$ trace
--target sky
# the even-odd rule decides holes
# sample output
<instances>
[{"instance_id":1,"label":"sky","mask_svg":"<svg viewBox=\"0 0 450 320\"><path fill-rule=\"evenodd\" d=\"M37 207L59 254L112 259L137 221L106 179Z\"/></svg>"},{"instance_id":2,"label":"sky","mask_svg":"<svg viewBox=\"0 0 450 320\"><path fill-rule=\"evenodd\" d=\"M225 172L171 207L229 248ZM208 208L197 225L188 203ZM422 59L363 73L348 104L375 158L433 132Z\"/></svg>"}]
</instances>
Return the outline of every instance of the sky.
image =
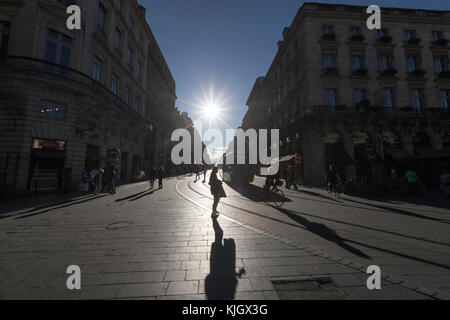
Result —
<instances>
[{"instance_id":1,"label":"sky","mask_svg":"<svg viewBox=\"0 0 450 320\"><path fill-rule=\"evenodd\" d=\"M292 0L137 0L147 8L147 20L153 32L176 82L178 99L175 105L183 112L187 112L194 121L202 118L205 114L199 106L208 104L210 98L223 109L222 114L216 121L204 124L204 128L213 127L223 131L227 129L235 129L240 126L247 109L245 104L257 77L265 75L269 68L277 52L277 42L282 39L282 30L290 25L304 1ZM325 3L338 3L368 6L373 4L383 7L392 7L441 10L450 10L450 0L401 0L365 1L343 0L341 1L314 1ZM228 144L216 141L214 144L217 149ZM209 146L210 152L214 152L213 147Z\"/></svg>"}]
</instances>

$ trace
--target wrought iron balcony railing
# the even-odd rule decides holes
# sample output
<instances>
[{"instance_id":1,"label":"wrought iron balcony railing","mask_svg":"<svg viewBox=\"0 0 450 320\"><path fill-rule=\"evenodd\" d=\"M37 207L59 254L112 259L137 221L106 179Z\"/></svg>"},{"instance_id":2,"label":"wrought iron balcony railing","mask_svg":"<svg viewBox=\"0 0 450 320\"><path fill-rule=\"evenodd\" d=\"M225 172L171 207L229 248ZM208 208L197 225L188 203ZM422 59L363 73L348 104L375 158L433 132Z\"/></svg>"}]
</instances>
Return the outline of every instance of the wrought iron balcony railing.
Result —
<instances>
[{"instance_id":1,"label":"wrought iron balcony railing","mask_svg":"<svg viewBox=\"0 0 450 320\"><path fill-rule=\"evenodd\" d=\"M33 74L38 76L55 77L59 81L64 81L70 84L77 84L85 87L91 90L96 94L104 99L118 110L132 117L145 126L148 126L148 121L140 114L110 90L99 82L85 74L77 70L58 64L39 59L20 56L0 56L0 74L19 74L21 73L25 75Z\"/></svg>"},{"instance_id":2,"label":"wrought iron balcony railing","mask_svg":"<svg viewBox=\"0 0 450 320\"><path fill-rule=\"evenodd\" d=\"M438 119L447 118L450 116L449 110L445 108L428 108L416 109L410 106L404 107L395 107L373 106L369 104L360 104L355 106L337 105L333 106L315 105L304 108L300 113L302 118L309 116L345 116L343 117L352 116L365 116L381 118L389 117L400 118L434 118Z\"/></svg>"}]
</instances>

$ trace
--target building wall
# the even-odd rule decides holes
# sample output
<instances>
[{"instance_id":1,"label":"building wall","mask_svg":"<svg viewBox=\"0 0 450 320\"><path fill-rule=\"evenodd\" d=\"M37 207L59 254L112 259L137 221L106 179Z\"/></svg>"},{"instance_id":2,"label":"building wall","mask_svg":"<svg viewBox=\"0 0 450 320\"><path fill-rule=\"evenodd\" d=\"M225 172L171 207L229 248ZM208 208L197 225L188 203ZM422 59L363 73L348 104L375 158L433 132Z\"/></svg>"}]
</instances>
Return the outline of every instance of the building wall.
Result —
<instances>
[{"instance_id":1,"label":"building wall","mask_svg":"<svg viewBox=\"0 0 450 320\"><path fill-rule=\"evenodd\" d=\"M450 129L448 116L440 118L438 114L430 112L429 108L440 108L440 89L449 89L450 81L437 76L434 65L434 57L443 56L448 61L449 46L438 48L432 45L432 31L442 31L444 39L450 39L450 12L438 11L391 9L382 12L382 27L387 28L393 40L391 44L378 44L377 39L377 30L368 30L366 26L367 15L364 7L340 5L326 5L307 3L300 8L291 26L283 31L283 40L278 43L279 49L264 79L265 108L268 112L262 127L280 129L282 155L297 153L303 153L304 181L310 184L321 185L325 183L324 177L326 173L324 136L329 132L338 132L343 140L343 147L351 158L355 159L353 134L363 131L369 135L380 156L384 157L382 134L387 131L394 131L400 138L405 152L414 153L414 135L418 132L425 132L430 139L433 149L438 150L442 149L442 137ZM336 88L336 104L353 108L353 90L359 88L366 90L366 98L374 106L383 106L382 90L383 86L395 88L395 108L412 107L411 89L418 88L423 89L426 113L421 117L398 113L392 118L380 114L364 115L355 112L347 116L310 116L325 108L326 100L325 89ZM387 52L393 56L393 66L398 72L396 77L384 77L379 74L378 55ZM426 72L424 78L411 78L408 74L407 56L414 53L421 57L422 67ZM365 66L368 70L367 76L353 76L351 70L351 54L361 54L365 56ZM335 67L339 70L336 75L324 75L324 54L335 54ZM423 41L418 45L405 45L405 30L416 30L417 37ZM360 27L365 38L362 43L350 42L350 27ZM336 41L326 41L322 39L324 25L333 25ZM247 113L246 120L246 128L258 128L260 124ZM349 179L356 176L355 166L347 166L345 170ZM257 103L253 90L248 103L249 108ZM287 143L288 137L291 143Z\"/></svg>"},{"instance_id":2,"label":"building wall","mask_svg":"<svg viewBox=\"0 0 450 320\"><path fill-rule=\"evenodd\" d=\"M68 31L65 27L67 16L65 12L66 7L55 0L43 2L29 1L7 6L0 6L0 20L11 21L11 33L7 55L23 56L30 60L17 60L27 71L15 72L10 68L0 66L0 180L0 187L6 188L8 193L24 193L29 183L32 139L37 138L66 141L66 158L64 167L71 170L71 185L73 189L79 184L85 164L87 145L97 146L99 150L99 164L101 168L110 162L107 150L114 147L122 152L114 162L120 171L123 154L128 154L128 166L124 175L129 181L136 172L152 164L159 165L160 138L167 129L161 120L174 106L176 98L174 80L150 29L146 23L144 13L135 1L122 1L120 12L112 0L92 1L80 0L76 2L82 7L82 31ZM73 39L69 67L83 73L68 71L68 78L80 80L82 85L66 79L29 70L37 67L42 69L45 63L31 60L32 58L46 60L47 32L49 28ZM64 120L48 118L40 113L41 100L64 104L66 108ZM117 99L125 100L125 86L131 87L130 101L128 111L113 103L108 93L112 88L112 73L119 76ZM103 60L101 83L104 87L100 88L92 79L94 55ZM98 30L97 22L99 2L107 9L104 35ZM122 29L121 49L117 51L114 45L115 27ZM126 62L128 44L133 47L133 63L131 68ZM133 156L141 160L132 173ZM138 75L137 61L142 63L142 77ZM138 96L141 104L136 105ZM154 152L146 152L150 147ZM144 159L150 155L154 159ZM15 61L9 57L7 62Z\"/></svg>"}]
</instances>

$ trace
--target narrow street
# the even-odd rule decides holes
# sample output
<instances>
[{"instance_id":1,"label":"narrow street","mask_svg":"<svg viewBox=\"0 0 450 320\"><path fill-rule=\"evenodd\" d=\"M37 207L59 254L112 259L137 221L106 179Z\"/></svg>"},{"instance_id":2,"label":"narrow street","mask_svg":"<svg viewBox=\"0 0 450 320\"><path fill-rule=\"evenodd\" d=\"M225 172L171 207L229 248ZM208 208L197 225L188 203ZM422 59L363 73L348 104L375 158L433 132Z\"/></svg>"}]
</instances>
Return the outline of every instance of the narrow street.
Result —
<instances>
[{"instance_id":1,"label":"narrow street","mask_svg":"<svg viewBox=\"0 0 450 320\"><path fill-rule=\"evenodd\" d=\"M345 196L341 200L330 196L323 190L301 187L298 191L282 189L287 199L283 207L278 209L264 202L261 187L264 179L257 177L253 185L245 188L224 186L228 197L219 204L221 215L216 221L211 219L211 195L207 184L190 177L165 179L163 190L150 191L146 182L122 186L115 195L85 196L75 201L12 212L0 216L0 277L1 285L0 298L77 299L288 299L448 299L450 292L450 262L448 253L450 242L450 204L439 197L419 201L411 198L409 203L400 200L384 202ZM318 289L304 288L293 291L286 290L280 280L311 281L324 278L332 281ZM366 268L370 265L379 265L382 273L382 290L368 290ZM80 266L82 290L68 291L66 268L72 265ZM427 205L425 201L434 202L433 206Z\"/></svg>"}]
</instances>

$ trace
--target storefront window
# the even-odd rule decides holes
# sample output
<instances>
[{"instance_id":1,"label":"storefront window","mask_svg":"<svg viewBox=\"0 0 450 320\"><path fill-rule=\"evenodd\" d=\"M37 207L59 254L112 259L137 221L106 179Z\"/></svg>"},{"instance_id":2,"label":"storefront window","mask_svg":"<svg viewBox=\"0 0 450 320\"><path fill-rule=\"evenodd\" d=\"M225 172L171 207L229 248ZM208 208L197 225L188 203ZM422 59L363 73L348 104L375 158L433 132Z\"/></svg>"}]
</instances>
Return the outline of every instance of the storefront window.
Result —
<instances>
[{"instance_id":1,"label":"storefront window","mask_svg":"<svg viewBox=\"0 0 450 320\"><path fill-rule=\"evenodd\" d=\"M33 139L32 148L32 149L51 150L61 151L65 151L66 143L65 141L52 140L38 139Z\"/></svg>"}]
</instances>

